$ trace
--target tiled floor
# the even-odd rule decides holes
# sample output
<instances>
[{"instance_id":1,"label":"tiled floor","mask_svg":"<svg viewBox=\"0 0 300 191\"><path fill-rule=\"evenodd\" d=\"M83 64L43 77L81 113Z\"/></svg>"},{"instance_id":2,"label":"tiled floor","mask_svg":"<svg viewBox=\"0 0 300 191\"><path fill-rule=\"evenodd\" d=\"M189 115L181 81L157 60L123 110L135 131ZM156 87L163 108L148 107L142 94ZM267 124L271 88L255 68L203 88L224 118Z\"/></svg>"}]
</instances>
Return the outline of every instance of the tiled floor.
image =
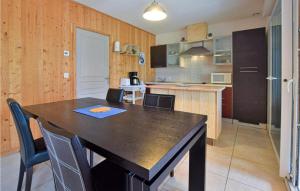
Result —
<instances>
[{"instance_id":1,"label":"tiled floor","mask_svg":"<svg viewBox=\"0 0 300 191\"><path fill-rule=\"evenodd\" d=\"M224 121L223 130L220 139L216 142L215 146L207 146L207 163L206 186L206 191L286 191L283 179L278 176L278 166L267 131L229 123ZM19 162L19 154L12 154L1 158L1 190L6 191L15 191L17 186ZM183 191L188 190L188 154L175 169L175 177L166 179L165 183L160 187L159 191ZM35 191L53 191L54 187L50 163L48 162L37 166L34 170L32 188ZM98 156L96 160L102 160Z\"/></svg>"}]
</instances>

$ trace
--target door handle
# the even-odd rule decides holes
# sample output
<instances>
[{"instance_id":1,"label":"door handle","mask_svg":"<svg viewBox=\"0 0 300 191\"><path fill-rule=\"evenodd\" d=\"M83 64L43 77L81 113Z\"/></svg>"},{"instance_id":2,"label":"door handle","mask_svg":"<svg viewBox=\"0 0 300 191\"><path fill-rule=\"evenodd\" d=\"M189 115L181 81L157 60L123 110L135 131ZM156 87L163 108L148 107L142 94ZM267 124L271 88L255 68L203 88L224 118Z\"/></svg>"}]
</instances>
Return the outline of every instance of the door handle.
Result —
<instances>
[{"instance_id":1,"label":"door handle","mask_svg":"<svg viewBox=\"0 0 300 191\"><path fill-rule=\"evenodd\" d=\"M277 80L278 78L271 76L269 76L265 79L270 80Z\"/></svg>"},{"instance_id":2,"label":"door handle","mask_svg":"<svg viewBox=\"0 0 300 191\"><path fill-rule=\"evenodd\" d=\"M288 79L290 80L287 79L282 80L287 83L287 92L290 92L290 88L293 82L293 79Z\"/></svg>"}]
</instances>

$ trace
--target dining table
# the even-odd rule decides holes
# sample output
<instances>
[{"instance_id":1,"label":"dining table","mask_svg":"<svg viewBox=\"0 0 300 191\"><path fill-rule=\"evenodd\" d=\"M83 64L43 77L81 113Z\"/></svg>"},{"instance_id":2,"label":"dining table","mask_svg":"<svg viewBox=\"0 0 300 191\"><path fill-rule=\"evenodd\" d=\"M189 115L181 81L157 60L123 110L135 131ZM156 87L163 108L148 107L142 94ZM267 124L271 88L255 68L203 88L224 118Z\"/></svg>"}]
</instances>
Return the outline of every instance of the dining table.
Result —
<instances>
[{"instance_id":1,"label":"dining table","mask_svg":"<svg viewBox=\"0 0 300 191\"><path fill-rule=\"evenodd\" d=\"M128 171L128 191L156 191L177 165L184 158L186 154L189 154L188 183L188 191L205 191L206 143L206 126L207 116L203 115L177 111L168 111L167 110L124 103L110 103L105 100L94 98L81 98L27 106L23 108L26 113L36 118L41 117L54 125L78 136L86 143L86 147L110 161ZM102 118L97 118L76 112L73 110L98 105L109 107L122 109L125 111L118 114Z\"/></svg>"}]
</instances>

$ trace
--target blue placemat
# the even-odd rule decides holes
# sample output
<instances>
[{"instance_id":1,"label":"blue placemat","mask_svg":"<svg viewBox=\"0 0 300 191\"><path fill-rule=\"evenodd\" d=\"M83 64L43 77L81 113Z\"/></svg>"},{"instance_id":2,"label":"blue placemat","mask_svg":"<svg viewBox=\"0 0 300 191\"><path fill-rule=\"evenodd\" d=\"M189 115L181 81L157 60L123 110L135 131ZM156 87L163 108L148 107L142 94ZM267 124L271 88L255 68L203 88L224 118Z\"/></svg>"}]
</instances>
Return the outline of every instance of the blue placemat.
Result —
<instances>
[{"instance_id":1,"label":"blue placemat","mask_svg":"<svg viewBox=\"0 0 300 191\"><path fill-rule=\"evenodd\" d=\"M76 112L93 117L100 119L103 118L111 116L116 115L118 114L127 111L124 109L122 109L111 107L99 105L94 105L96 106L92 106L84 108L80 108L73 110ZM99 112L95 113L90 111L90 110L95 108L99 108L100 107L106 107L111 109L108 111L103 112Z\"/></svg>"}]
</instances>

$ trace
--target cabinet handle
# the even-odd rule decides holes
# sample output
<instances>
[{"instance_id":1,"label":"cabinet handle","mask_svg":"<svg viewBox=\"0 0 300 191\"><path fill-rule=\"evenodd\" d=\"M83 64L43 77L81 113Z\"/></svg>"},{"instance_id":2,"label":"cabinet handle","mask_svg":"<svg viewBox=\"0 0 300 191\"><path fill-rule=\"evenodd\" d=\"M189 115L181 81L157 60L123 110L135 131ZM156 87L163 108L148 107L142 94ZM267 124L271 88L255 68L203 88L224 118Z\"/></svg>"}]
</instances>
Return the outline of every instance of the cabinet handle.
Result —
<instances>
[{"instance_id":1,"label":"cabinet handle","mask_svg":"<svg viewBox=\"0 0 300 191\"><path fill-rule=\"evenodd\" d=\"M240 69L258 69L258 67L240 67Z\"/></svg>"},{"instance_id":2,"label":"cabinet handle","mask_svg":"<svg viewBox=\"0 0 300 191\"><path fill-rule=\"evenodd\" d=\"M239 71L242 73L257 73L259 71Z\"/></svg>"}]
</instances>

